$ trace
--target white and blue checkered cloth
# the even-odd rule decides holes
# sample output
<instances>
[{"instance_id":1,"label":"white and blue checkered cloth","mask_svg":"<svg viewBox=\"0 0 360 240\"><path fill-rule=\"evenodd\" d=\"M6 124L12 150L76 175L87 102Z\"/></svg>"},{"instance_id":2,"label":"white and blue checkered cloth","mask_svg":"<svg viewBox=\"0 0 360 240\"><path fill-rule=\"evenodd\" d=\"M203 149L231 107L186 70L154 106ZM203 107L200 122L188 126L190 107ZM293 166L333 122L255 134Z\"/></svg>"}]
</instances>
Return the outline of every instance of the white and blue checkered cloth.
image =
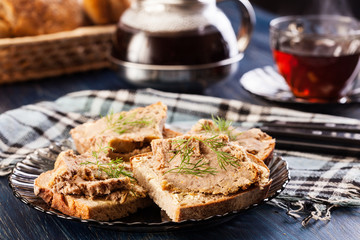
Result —
<instances>
[{"instance_id":1,"label":"white and blue checkered cloth","mask_svg":"<svg viewBox=\"0 0 360 240\"><path fill-rule=\"evenodd\" d=\"M47 146L52 142L61 140L70 137L69 130L74 127L85 122L91 118L95 118L106 115L110 111L116 112L161 101L168 106L168 124L185 121L196 121L201 118L209 118L213 115L222 117L235 122L251 121L249 122L278 120L289 121L316 122L326 122L360 125L360 120L347 118L301 112L282 108L258 106L234 100L228 100L212 97L162 92L150 89L143 90L91 91L82 91L69 94L53 102L41 102L36 104L23 106L17 109L6 112L0 115L0 175L4 176L10 173L15 163L22 160L36 149ZM288 213L293 216L303 216L305 212L304 224L311 219L330 219L330 208L341 206L360 206L360 159L352 157L336 157L328 155L320 155L289 151L278 151L287 161L290 167L291 179L285 190L271 203L288 209Z\"/></svg>"}]
</instances>

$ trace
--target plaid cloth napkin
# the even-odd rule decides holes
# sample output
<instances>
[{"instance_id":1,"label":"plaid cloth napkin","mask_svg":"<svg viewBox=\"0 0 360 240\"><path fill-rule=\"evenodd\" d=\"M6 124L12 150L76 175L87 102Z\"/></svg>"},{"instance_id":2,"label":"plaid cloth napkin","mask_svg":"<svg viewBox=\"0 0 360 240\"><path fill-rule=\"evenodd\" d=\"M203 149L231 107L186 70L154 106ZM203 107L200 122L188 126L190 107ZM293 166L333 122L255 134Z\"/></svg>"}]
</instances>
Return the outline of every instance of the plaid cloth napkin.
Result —
<instances>
[{"instance_id":1,"label":"plaid cloth napkin","mask_svg":"<svg viewBox=\"0 0 360 240\"><path fill-rule=\"evenodd\" d=\"M168 106L168 124L186 121L196 121L201 118L209 118L213 115L222 117L235 122L251 121L250 122L275 120L313 122L329 122L347 124L360 124L359 120L333 116L307 113L281 108L257 106L237 101L196 95L168 93L149 89L143 90L95 91L82 91L69 94L53 102L42 102L6 112L0 115L0 175L4 176L10 173L14 165L36 149L48 146L51 142L70 137L69 130L77 125L85 122L92 118L103 116L111 111L116 112L161 101ZM291 180L283 192L270 203L287 209L289 215L296 217L302 217L304 225L312 219L330 220L330 211L333 207L342 206L360 206L360 160L352 157L338 157L286 151L278 151L288 162L291 175Z\"/></svg>"}]
</instances>

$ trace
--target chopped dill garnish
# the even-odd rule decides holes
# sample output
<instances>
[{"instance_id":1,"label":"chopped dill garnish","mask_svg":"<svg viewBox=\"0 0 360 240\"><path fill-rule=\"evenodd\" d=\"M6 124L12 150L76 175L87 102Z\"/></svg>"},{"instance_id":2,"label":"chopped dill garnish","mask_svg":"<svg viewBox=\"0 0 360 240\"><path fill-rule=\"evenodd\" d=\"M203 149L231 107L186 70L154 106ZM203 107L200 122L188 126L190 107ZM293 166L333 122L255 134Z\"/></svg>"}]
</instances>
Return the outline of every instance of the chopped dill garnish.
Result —
<instances>
[{"instance_id":1,"label":"chopped dill garnish","mask_svg":"<svg viewBox=\"0 0 360 240\"><path fill-rule=\"evenodd\" d=\"M209 162L204 161L204 158L200 158L196 163L191 163L191 158L194 154L194 148L190 146L191 142L192 142L193 138L189 139L178 139L174 141L176 145L175 148L180 148L173 151L174 155L169 161L169 162L173 160L179 154L181 158L181 162L179 166L175 168L171 169L164 173L174 172L177 173L191 174L197 176L202 176L205 174L210 174L214 175L217 172L216 169L209 166Z\"/></svg>"},{"instance_id":2,"label":"chopped dill garnish","mask_svg":"<svg viewBox=\"0 0 360 240\"><path fill-rule=\"evenodd\" d=\"M219 166L224 170L226 170L226 165L230 165L234 167L239 166L239 163L237 162L238 158L235 158L237 157L231 155L230 153L222 151L219 151L219 149L227 145L220 139L219 139L217 135L215 135L210 138L202 140L198 139L200 141L204 144L206 145L216 154Z\"/></svg>"},{"instance_id":3,"label":"chopped dill garnish","mask_svg":"<svg viewBox=\"0 0 360 240\"><path fill-rule=\"evenodd\" d=\"M219 134L223 134L228 136L231 142L232 141L236 140L236 138L237 134L235 134L233 133L234 127L233 129L232 124L233 122L220 117L219 116L215 117L212 114L212 121L214 122L215 126L211 126L213 125L207 123L203 124L202 123L202 128L205 132L217 135Z\"/></svg>"},{"instance_id":4,"label":"chopped dill garnish","mask_svg":"<svg viewBox=\"0 0 360 240\"><path fill-rule=\"evenodd\" d=\"M200 176L207 174L215 175L218 171L214 168L209 166L209 162L202 157L198 156L194 156L195 154L195 148L191 144L194 140L202 143L207 146L216 154L218 163L221 169L226 170L226 166L230 165L235 167L239 166L238 159L227 152L221 151L222 146L223 147L227 145L216 135L206 139L200 139L194 136L187 139L181 139L175 140L175 150L171 151L175 154L169 161L170 162L177 156L179 155L181 159L180 165L177 167L169 170L164 173L171 172L189 174ZM198 159L195 163L190 160L195 158L198 157Z\"/></svg>"},{"instance_id":5,"label":"chopped dill garnish","mask_svg":"<svg viewBox=\"0 0 360 240\"><path fill-rule=\"evenodd\" d=\"M88 161L80 163L83 165L96 165L99 171L106 173L110 178L118 178L121 176L125 176L134 179L132 172L126 170L124 166L122 164L123 162L121 158L118 158L109 162L101 162L99 159L100 154L103 153L107 154L109 150L113 150L113 148L109 146L102 147L99 143L98 146L98 151L92 151L92 155L96 160L96 162Z\"/></svg>"},{"instance_id":6,"label":"chopped dill garnish","mask_svg":"<svg viewBox=\"0 0 360 240\"><path fill-rule=\"evenodd\" d=\"M105 116L105 118L107 125L107 129L111 130L119 134L123 134L130 130L131 128L136 127L140 128L143 127L148 126L153 122L151 119L147 118L139 119L135 119L136 117L136 112L129 114L125 112L120 113L117 118L116 115L112 112L109 113L109 114Z\"/></svg>"}]
</instances>

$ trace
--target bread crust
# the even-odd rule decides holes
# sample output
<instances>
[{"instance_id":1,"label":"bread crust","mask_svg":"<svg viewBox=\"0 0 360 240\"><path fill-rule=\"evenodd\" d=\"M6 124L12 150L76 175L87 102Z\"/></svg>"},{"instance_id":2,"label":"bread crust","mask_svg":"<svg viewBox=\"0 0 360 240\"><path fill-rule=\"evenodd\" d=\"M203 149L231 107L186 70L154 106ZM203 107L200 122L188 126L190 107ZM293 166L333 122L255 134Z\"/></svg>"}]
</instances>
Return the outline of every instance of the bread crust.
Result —
<instances>
[{"instance_id":1,"label":"bread crust","mask_svg":"<svg viewBox=\"0 0 360 240\"><path fill-rule=\"evenodd\" d=\"M163 133L163 138L165 139L172 138L183 135L183 133L170 129L166 128L164 128Z\"/></svg>"},{"instance_id":2,"label":"bread crust","mask_svg":"<svg viewBox=\"0 0 360 240\"><path fill-rule=\"evenodd\" d=\"M189 219L204 219L212 216L221 215L225 213L242 210L247 208L254 204L258 203L263 200L266 196L271 184L272 183L268 183L263 189L258 186L254 186L244 191L227 196L215 201L211 201L206 203L189 206L178 206L176 214L176 218L173 220L177 222Z\"/></svg>"},{"instance_id":3,"label":"bread crust","mask_svg":"<svg viewBox=\"0 0 360 240\"><path fill-rule=\"evenodd\" d=\"M4 20L1 19L1 16L0 19L0 38L6 38L11 37L11 28L8 22Z\"/></svg>"}]
</instances>

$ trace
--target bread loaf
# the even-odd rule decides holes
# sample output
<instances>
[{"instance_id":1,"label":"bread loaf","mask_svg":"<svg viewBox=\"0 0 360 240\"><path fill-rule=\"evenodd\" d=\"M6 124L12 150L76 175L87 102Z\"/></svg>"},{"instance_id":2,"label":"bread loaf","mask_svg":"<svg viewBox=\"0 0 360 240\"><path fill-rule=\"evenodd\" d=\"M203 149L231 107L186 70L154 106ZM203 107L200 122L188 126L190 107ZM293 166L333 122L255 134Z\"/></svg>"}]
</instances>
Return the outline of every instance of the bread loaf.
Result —
<instances>
[{"instance_id":1,"label":"bread loaf","mask_svg":"<svg viewBox=\"0 0 360 240\"><path fill-rule=\"evenodd\" d=\"M2 28L3 30L5 25L7 30L2 35L9 37L14 37L29 36L52 33L63 31L72 30L82 25L83 23L83 13L81 5L78 0L0 0L0 19L2 22Z\"/></svg>"},{"instance_id":2,"label":"bread loaf","mask_svg":"<svg viewBox=\"0 0 360 240\"><path fill-rule=\"evenodd\" d=\"M117 23L121 15L130 5L130 0L83 0L84 8L84 9L86 13L90 19L94 24L106 24Z\"/></svg>"}]
</instances>

